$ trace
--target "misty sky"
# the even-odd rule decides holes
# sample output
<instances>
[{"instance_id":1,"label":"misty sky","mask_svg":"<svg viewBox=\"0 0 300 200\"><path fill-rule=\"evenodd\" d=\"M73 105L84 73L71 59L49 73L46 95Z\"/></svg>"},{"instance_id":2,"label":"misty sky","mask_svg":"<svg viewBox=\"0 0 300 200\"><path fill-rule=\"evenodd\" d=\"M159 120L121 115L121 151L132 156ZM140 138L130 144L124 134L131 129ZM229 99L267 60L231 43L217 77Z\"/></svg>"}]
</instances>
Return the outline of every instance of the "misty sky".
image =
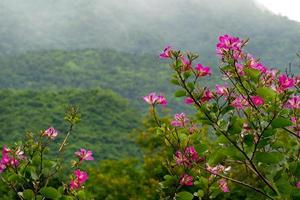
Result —
<instances>
[{"instance_id":1,"label":"misty sky","mask_svg":"<svg viewBox=\"0 0 300 200\"><path fill-rule=\"evenodd\" d=\"M285 16L293 20L299 21L300 23L300 0L256 0L259 2L269 9L270 10L275 13L278 14Z\"/></svg>"}]
</instances>

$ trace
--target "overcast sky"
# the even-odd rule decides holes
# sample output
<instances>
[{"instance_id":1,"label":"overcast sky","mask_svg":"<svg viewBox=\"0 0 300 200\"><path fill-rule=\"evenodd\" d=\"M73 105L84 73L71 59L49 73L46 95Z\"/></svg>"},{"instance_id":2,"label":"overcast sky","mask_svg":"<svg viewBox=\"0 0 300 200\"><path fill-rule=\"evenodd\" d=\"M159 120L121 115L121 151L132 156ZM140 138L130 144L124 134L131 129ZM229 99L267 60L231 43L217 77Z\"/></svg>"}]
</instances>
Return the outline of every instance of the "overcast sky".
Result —
<instances>
[{"instance_id":1,"label":"overcast sky","mask_svg":"<svg viewBox=\"0 0 300 200\"><path fill-rule=\"evenodd\" d=\"M278 14L286 16L289 18L300 22L300 0L255 0L262 4L275 13Z\"/></svg>"}]
</instances>

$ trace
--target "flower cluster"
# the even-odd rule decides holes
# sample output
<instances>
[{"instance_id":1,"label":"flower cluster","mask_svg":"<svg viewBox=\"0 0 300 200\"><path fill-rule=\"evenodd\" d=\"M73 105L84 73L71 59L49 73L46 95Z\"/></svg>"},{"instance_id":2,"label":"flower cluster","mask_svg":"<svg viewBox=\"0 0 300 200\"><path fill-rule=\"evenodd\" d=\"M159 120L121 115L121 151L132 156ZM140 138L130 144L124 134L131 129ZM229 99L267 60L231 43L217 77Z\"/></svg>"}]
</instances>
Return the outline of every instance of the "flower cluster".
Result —
<instances>
[{"instance_id":1,"label":"flower cluster","mask_svg":"<svg viewBox=\"0 0 300 200\"><path fill-rule=\"evenodd\" d=\"M219 55L223 58L229 58L230 54L232 54L233 55L235 59L239 59L243 55L242 48L243 44L244 46L245 41L241 40L237 37L235 37L226 34L226 35L221 36L219 37L219 41L216 46L217 47L216 50L217 55Z\"/></svg>"},{"instance_id":2,"label":"flower cluster","mask_svg":"<svg viewBox=\"0 0 300 200\"><path fill-rule=\"evenodd\" d=\"M5 144L2 151L2 157L0 163L0 173L4 172L5 169L10 167L15 168L17 168L19 165L21 160L25 160L26 158L24 155L24 151L19 147L15 150L7 148Z\"/></svg>"},{"instance_id":3,"label":"flower cluster","mask_svg":"<svg viewBox=\"0 0 300 200\"><path fill-rule=\"evenodd\" d=\"M87 181L88 177L88 176L87 172L83 171L79 170L81 169L76 169L74 172L74 177L72 178L69 186L71 190L78 189L80 189L85 182ZM74 153L77 158L78 156L79 162L74 161L76 162L72 165L79 167L77 166L80 166L84 160L89 161L94 160L93 156L92 155L92 151L88 150L82 148L78 151Z\"/></svg>"}]
</instances>

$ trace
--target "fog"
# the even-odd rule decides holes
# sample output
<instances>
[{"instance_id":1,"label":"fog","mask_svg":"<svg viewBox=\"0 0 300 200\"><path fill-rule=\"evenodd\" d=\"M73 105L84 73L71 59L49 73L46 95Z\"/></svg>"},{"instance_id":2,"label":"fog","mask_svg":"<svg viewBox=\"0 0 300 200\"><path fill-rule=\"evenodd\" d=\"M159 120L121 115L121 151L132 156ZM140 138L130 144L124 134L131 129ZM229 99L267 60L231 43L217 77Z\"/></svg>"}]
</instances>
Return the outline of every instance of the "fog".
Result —
<instances>
[{"instance_id":1,"label":"fog","mask_svg":"<svg viewBox=\"0 0 300 200\"><path fill-rule=\"evenodd\" d=\"M197 51L205 55L211 54L214 50L214 45L219 34L229 33L245 37L249 37L254 41L251 47L261 56L266 52L260 46L271 42L269 35L275 32L285 39L287 35L295 34L300 37L300 25L290 21L285 18L275 16L264 9L260 9L254 1L244 0L154 0L44 0L1 0L0 5L0 55L6 55L44 49L62 49L66 50L75 49L95 48L99 49L110 48L134 53L153 52L157 53L164 45L171 44L177 47ZM294 46L290 47L289 55L298 51L299 47L295 45L296 37L292 36L288 39ZM276 50L272 54L280 53ZM286 40L281 42L286 44Z\"/></svg>"}]
</instances>

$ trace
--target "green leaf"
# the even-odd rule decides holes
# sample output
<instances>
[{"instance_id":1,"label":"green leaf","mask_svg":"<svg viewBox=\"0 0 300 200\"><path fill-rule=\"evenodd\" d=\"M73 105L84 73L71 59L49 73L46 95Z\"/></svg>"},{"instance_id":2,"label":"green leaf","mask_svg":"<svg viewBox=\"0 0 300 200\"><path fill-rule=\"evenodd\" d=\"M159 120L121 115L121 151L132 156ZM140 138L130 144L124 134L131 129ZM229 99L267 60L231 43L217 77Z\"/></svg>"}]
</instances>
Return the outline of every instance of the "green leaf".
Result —
<instances>
[{"instance_id":1,"label":"green leaf","mask_svg":"<svg viewBox=\"0 0 300 200\"><path fill-rule=\"evenodd\" d=\"M260 88L259 88L256 90L257 94L265 100L267 100L274 99L276 96L276 92L270 88L266 87L262 87Z\"/></svg>"},{"instance_id":2,"label":"green leaf","mask_svg":"<svg viewBox=\"0 0 300 200\"><path fill-rule=\"evenodd\" d=\"M41 189L40 192L43 196L50 199L55 200L61 197L61 195L55 188L51 187L45 187Z\"/></svg>"},{"instance_id":3,"label":"green leaf","mask_svg":"<svg viewBox=\"0 0 300 200\"><path fill-rule=\"evenodd\" d=\"M282 153L276 152L256 152L255 159L258 162L260 162L268 164L274 164L279 163L282 159L283 161L284 155Z\"/></svg>"},{"instance_id":4,"label":"green leaf","mask_svg":"<svg viewBox=\"0 0 300 200\"><path fill-rule=\"evenodd\" d=\"M260 75L260 71L258 70L246 67L245 69L244 67L244 72L247 74L245 75L251 78L251 80L252 80L256 82L257 82L258 79Z\"/></svg>"},{"instance_id":5,"label":"green leaf","mask_svg":"<svg viewBox=\"0 0 300 200\"><path fill-rule=\"evenodd\" d=\"M179 97L186 96L186 91L182 90L177 90L179 91L176 91L174 95L175 97Z\"/></svg>"},{"instance_id":6,"label":"green leaf","mask_svg":"<svg viewBox=\"0 0 300 200\"><path fill-rule=\"evenodd\" d=\"M289 126L293 125L292 124L292 122L288 119L281 117L274 119L271 124L273 128L283 128Z\"/></svg>"},{"instance_id":7,"label":"green leaf","mask_svg":"<svg viewBox=\"0 0 300 200\"><path fill-rule=\"evenodd\" d=\"M181 192L176 195L176 200L192 200L194 196L192 196L194 195L188 192L184 191L182 192Z\"/></svg>"},{"instance_id":8,"label":"green leaf","mask_svg":"<svg viewBox=\"0 0 300 200\"><path fill-rule=\"evenodd\" d=\"M190 82L188 84L187 82L187 87L188 87L190 91L192 91L196 88L195 87L194 83Z\"/></svg>"},{"instance_id":9,"label":"green leaf","mask_svg":"<svg viewBox=\"0 0 300 200\"><path fill-rule=\"evenodd\" d=\"M23 198L26 200L33 200L35 197L34 192L32 190L28 189L27 189L23 191Z\"/></svg>"},{"instance_id":10,"label":"green leaf","mask_svg":"<svg viewBox=\"0 0 300 200\"><path fill-rule=\"evenodd\" d=\"M180 85L180 84L177 78L176 79L172 79L170 82L175 85Z\"/></svg>"},{"instance_id":11,"label":"green leaf","mask_svg":"<svg viewBox=\"0 0 300 200\"><path fill-rule=\"evenodd\" d=\"M289 182L288 181L288 180L282 177L283 178L281 178L277 181L275 182L278 189L280 193L284 195L285 196L290 196L291 192L293 188Z\"/></svg>"}]
</instances>

